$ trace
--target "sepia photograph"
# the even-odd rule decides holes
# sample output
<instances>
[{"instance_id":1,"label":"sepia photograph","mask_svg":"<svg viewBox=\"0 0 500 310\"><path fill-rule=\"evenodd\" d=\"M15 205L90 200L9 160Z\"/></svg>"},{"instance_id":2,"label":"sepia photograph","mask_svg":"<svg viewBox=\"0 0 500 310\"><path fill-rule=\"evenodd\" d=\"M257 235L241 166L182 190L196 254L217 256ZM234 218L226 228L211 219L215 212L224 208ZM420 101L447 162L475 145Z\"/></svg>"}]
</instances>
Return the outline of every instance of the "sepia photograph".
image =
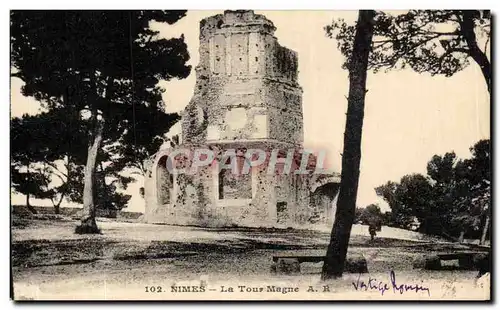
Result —
<instances>
[{"instance_id":1,"label":"sepia photograph","mask_svg":"<svg viewBox=\"0 0 500 310\"><path fill-rule=\"evenodd\" d=\"M10 298L15 301L396 301L491 301L492 245L492 74L492 12L488 10L418 9L396 10L273 10L242 9L210 10L14 10L9 11L10 61Z\"/></svg>"}]
</instances>

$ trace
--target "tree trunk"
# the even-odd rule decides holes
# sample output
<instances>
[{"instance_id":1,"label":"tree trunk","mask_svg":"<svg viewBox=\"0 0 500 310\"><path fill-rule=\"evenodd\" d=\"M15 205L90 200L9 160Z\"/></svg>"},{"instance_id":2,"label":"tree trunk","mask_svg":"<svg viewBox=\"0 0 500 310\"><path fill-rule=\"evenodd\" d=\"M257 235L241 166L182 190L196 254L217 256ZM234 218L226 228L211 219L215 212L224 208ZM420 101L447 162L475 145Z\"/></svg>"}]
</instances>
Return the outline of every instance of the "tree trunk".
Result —
<instances>
[{"instance_id":1,"label":"tree trunk","mask_svg":"<svg viewBox=\"0 0 500 310\"><path fill-rule=\"evenodd\" d=\"M56 203L53 202L54 209L54 213L56 214L60 214L60 206L64 197L64 193L61 193L61 196L58 202Z\"/></svg>"},{"instance_id":2,"label":"tree trunk","mask_svg":"<svg viewBox=\"0 0 500 310\"><path fill-rule=\"evenodd\" d=\"M478 46L475 32L474 15L476 11L470 10L463 10L461 16L460 27L460 31L464 37L466 42L469 49L469 54L473 59L479 66L482 72L484 78L486 82L488 91L491 93L491 65L485 53L486 51L483 52Z\"/></svg>"},{"instance_id":3,"label":"tree trunk","mask_svg":"<svg viewBox=\"0 0 500 310\"><path fill-rule=\"evenodd\" d=\"M98 152L100 148L103 136L103 125L101 121L96 121L96 131L94 135L93 143L89 147L86 166L85 169L83 198L83 212L81 220L81 225L76 228L75 233L86 234L100 233L95 220L96 207L94 201L94 189L95 171Z\"/></svg>"},{"instance_id":4,"label":"tree trunk","mask_svg":"<svg viewBox=\"0 0 500 310\"><path fill-rule=\"evenodd\" d=\"M54 208L54 213L56 214L60 214L60 205L55 205Z\"/></svg>"},{"instance_id":5,"label":"tree trunk","mask_svg":"<svg viewBox=\"0 0 500 310\"><path fill-rule=\"evenodd\" d=\"M489 214L489 210L487 210L485 224L483 228L483 229L480 241L480 245L483 245L485 243L487 235L487 233L489 229L490 218Z\"/></svg>"},{"instance_id":6,"label":"tree trunk","mask_svg":"<svg viewBox=\"0 0 500 310\"><path fill-rule=\"evenodd\" d=\"M38 214L37 213L36 209L32 206L31 207L30 200L29 188L28 191L26 194L26 206L29 211L34 214ZM27 180L28 184L31 184L31 177L29 169L29 164L27 164Z\"/></svg>"},{"instance_id":7,"label":"tree trunk","mask_svg":"<svg viewBox=\"0 0 500 310\"><path fill-rule=\"evenodd\" d=\"M34 207L32 205L31 207L30 200L30 195L28 192L26 195L26 206L29 211L33 214L37 214L38 213Z\"/></svg>"},{"instance_id":8,"label":"tree trunk","mask_svg":"<svg viewBox=\"0 0 500 310\"><path fill-rule=\"evenodd\" d=\"M321 280L342 277L352 225L354 220L359 177L359 169L361 157L361 143L364 112L368 58L372 42L375 12L371 10L360 10L355 34L353 50L349 66L349 77L350 83L346 124L344 136L344 148L342 156L342 166L341 181L335 221L331 233L331 237L322 271Z\"/></svg>"}]
</instances>

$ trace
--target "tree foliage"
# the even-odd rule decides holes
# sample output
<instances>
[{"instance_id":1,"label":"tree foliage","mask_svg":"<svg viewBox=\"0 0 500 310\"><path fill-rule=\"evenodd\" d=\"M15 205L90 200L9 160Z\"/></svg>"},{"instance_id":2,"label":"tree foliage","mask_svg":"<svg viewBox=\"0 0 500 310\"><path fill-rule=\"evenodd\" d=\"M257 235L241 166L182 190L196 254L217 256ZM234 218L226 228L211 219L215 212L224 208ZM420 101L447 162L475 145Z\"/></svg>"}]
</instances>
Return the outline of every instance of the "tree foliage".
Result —
<instances>
[{"instance_id":1,"label":"tree foliage","mask_svg":"<svg viewBox=\"0 0 500 310\"><path fill-rule=\"evenodd\" d=\"M88 140L87 129L89 124L83 121L69 119L65 109L55 108L35 115L26 115L11 120L11 172L13 189L17 192L37 199L50 199L55 209L55 213L59 213L59 208L63 200L78 203L83 203L83 182L85 158ZM130 198L130 196L115 191L119 189L125 189L128 184L133 181L130 177L126 177L121 174L122 165L113 165L113 161L124 161L116 158L116 153L111 153L105 146L98 160L101 168L103 164L107 167L99 171L99 175L96 190L98 199L96 205L97 209L106 209L111 208L117 210L122 209ZM103 181L108 178L108 182Z\"/></svg>"},{"instance_id":2,"label":"tree foliage","mask_svg":"<svg viewBox=\"0 0 500 310\"><path fill-rule=\"evenodd\" d=\"M95 232L96 179L94 175L99 162L98 158L110 153L113 160L110 164L115 172L126 166L137 166L146 152L152 152L150 144L157 145L156 137L166 132L176 122L177 116L166 114L162 94L165 90L159 86L158 81L187 77L191 68L186 65L189 55L183 37L167 39L159 37L159 32L150 29L150 21L173 24L185 15L186 11L11 11L11 61L13 68L12 76L20 78L25 84L22 89L23 95L32 97L41 102L49 112L58 109L64 110L69 120L78 120L78 124L85 124L88 148L84 152L86 160L83 195L84 213L82 225L95 226L87 231Z\"/></svg>"},{"instance_id":3,"label":"tree foliage","mask_svg":"<svg viewBox=\"0 0 500 310\"><path fill-rule=\"evenodd\" d=\"M357 220L362 222L362 224L367 225L374 225L378 227L382 226L384 221L384 217L379 206L376 204L371 204L365 207L366 208L357 209Z\"/></svg>"},{"instance_id":4,"label":"tree foliage","mask_svg":"<svg viewBox=\"0 0 500 310\"><path fill-rule=\"evenodd\" d=\"M466 236L478 238L480 234L480 228L484 226L490 207L491 176L490 163L490 145L489 140L480 140L471 149L472 157L468 159L458 160L454 152L449 152L442 156L436 155L431 158L427 165L427 175L416 174L404 176L399 182L389 182L376 188L376 193L388 203L391 209L391 219L398 227L407 228L415 216L420 223L420 231L425 233L439 235L454 238L458 238Z\"/></svg>"},{"instance_id":5,"label":"tree foliage","mask_svg":"<svg viewBox=\"0 0 500 310\"><path fill-rule=\"evenodd\" d=\"M481 69L489 91L491 83L491 65L487 56L491 27L491 18L490 11L430 10L410 10L399 14L394 14L378 11L375 17L374 38L369 59L369 68L376 72L380 70L401 69L408 67L417 72L451 76L469 65L471 59L477 63ZM328 36L337 40L338 48L349 60L353 49L353 41L355 30L355 25L350 25L343 19L337 19L332 24L325 27Z\"/></svg>"},{"instance_id":6,"label":"tree foliage","mask_svg":"<svg viewBox=\"0 0 500 310\"><path fill-rule=\"evenodd\" d=\"M183 37L168 39L159 38L159 31L152 31L148 24L153 20L172 24L185 15L185 11L12 11L11 18L12 64L17 71L12 74L25 82L22 91L25 96L31 96L50 107L66 107L68 116L73 114L77 119L83 112L90 113L91 119L101 115L105 122L105 142L123 142L125 149L130 145L147 146L157 136L166 132L175 122L179 116L166 114L162 94L165 90L158 85L158 81L187 77L191 68L185 64L189 57Z\"/></svg>"},{"instance_id":7,"label":"tree foliage","mask_svg":"<svg viewBox=\"0 0 500 310\"><path fill-rule=\"evenodd\" d=\"M56 108L49 112L45 111L37 115L25 115L20 118L12 118L11 123L11 164L12 186L16 192L41 199L50 199L55 207L55 212L58 213L59 206L64 198L69 198L75 194L75 189L70 180L83 172L80 167L85 160L86 144L85 124L69 119L65 110ZM29 204L29 198L26 203Z\"/></svg>"}]
</instances>

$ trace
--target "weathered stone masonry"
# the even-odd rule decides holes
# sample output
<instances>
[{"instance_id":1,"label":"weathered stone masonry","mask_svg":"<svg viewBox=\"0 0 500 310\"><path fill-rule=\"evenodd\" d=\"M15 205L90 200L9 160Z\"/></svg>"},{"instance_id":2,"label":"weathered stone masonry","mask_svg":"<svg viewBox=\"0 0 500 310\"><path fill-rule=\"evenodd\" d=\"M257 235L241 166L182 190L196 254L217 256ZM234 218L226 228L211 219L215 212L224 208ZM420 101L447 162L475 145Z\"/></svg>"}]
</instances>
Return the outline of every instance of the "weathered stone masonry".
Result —
<instances>
[{"instance_id":1,"label":"weathered stone masonry","mask_svg":"<svg viewBox=\"0 0 500 310\"><path fill-rule=\"evenodd\" d=\"M256 148L268 151L268 159L273 149L297 149L299 154L303 141L302 90L297 81L298 69L298 58L296 52L279 45L274 35L275 27L271 21L250 11L225 11L224 13L207 18L200 22L200 61L196 69L196 82L194 95L182 114L182 143L177 148L190 149L209 148L221 154L228 149L238 149L241 156L245 156L245 150ZM217 160L192 175L181 174L173 175L166 170L167 158L175 149L170 149L156 153L145 181L145 191L146 205L145 220L151 223L165 223L183 225L220 226L254 226L281 227L298 226L317 221L333 222L332 200L337 195L338 174L320 175L267 175L267 165L252 168L249 174L235 174L219 169ZM240 161L245 161L244 157L238 157Z\"/></svg>"}]
</instances>

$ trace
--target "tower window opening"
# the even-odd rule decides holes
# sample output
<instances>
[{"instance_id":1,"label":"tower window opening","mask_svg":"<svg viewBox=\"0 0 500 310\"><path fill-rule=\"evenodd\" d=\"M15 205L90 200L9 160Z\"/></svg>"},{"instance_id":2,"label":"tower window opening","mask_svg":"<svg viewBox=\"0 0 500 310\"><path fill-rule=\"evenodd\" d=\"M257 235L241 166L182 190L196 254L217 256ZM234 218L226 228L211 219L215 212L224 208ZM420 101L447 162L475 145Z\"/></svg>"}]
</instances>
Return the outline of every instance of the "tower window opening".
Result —
<instances>
[{"instance_id":1,"label":"tower window opening","mask_svg":"<svg viewBox=\"0 0 500 310\"><path fill-rule=\"evenodd\" d=\"M224 168L220 170L218 177L218 199L252 199L252 186L251 173L243 173L243 167L246 160L245 157L238 156L234 158L235 162L231 163L231 158L227 158L226 164L230 163L236 166L235 172L230 168Z\"/></svg>"}]
</instances>

